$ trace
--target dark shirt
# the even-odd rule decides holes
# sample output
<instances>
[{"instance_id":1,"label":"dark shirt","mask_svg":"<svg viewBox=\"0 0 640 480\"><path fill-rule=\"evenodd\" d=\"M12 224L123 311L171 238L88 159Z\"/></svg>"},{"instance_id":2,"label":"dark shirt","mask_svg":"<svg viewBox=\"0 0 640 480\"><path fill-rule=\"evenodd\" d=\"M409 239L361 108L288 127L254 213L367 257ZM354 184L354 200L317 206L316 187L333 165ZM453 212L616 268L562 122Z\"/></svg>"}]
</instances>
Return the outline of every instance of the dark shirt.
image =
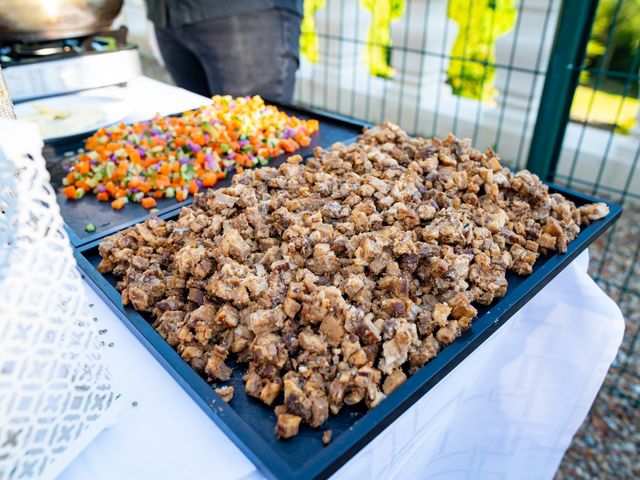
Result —
<instances>
[{"instance_id":1,"label":"dark shirt","mask_svg":"<svg viewBox=\"0 0 640 480\"><path fill-rule=\"evenodd\" d=\"M158 27L164 28L188 25L212 18L233 15L241 15L259 11L274 9L281 9L303 16L303 0L146 0L147 6L147 17Z\"/></svg>"}]
</instances>

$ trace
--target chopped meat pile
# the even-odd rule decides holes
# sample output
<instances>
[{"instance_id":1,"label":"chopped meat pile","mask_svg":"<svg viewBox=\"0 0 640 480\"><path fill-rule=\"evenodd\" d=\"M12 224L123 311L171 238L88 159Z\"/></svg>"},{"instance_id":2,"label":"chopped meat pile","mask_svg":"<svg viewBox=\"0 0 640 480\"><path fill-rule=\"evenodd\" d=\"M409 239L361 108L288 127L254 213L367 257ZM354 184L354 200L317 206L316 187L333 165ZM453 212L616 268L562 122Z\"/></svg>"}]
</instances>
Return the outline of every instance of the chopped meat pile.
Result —
<instances>
[{"instance_id":1,"label":"chopped meat pile","mask_svg":"<svg viewBox=\"0 0 640 480\"><path fill-rule=\"evenodd\" d=\"M483 154L454 137L428 140L411 137L393 124L385 123L366 131L352 146L336 144L329 150L317 149L304 166L296 155L278 168L250 169L234 177L232 186L197 194L193 206L184 208L175 222L152 218L104 240L99 249L102 259L99 270L122 278L118 284L123 303L154 316L154 327L194 368L218 383L229 379L233 371L227 364L230 357L246 365L245 392L276 409L275 435L284 439L296 435L302 423L317 428L345 405L363 404L372 409L469 326L477 313L474 304L486 305L506 294L508 269L520 275L530 274L538 257L552 251L564 252L581 227L609 213L604 203L577 207L560 194L553 194L529 171L510 172L491 149ZM223 396L230 398L233 391L226 389Z\"/></svg>"}]
</instances>

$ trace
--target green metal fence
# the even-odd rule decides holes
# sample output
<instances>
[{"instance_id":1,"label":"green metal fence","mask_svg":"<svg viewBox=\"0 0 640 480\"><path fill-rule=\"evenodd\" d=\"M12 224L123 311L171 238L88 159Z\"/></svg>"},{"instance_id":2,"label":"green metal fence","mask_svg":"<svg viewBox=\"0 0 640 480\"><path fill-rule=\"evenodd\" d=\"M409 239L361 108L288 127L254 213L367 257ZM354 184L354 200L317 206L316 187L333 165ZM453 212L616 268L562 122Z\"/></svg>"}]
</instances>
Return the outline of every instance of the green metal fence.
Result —
<instances>
[{"instance_id":1,"label":"green metal fence","mask_svg":"<svg viewBox=\"0 0 640 480\"><path fill-rule=\"evenodd\" d=\"M640 136L636 125L634 133L624 138L617 133L617 128L625 101L630 98L637 99L640 62L640 45L634 45L628 59L628 70L620 70L598 63L591 65L584 60L584 49L569 68L574 85L569 95L572 99L578 79L583 72L588 72L591 78L588 82L594 89L587 106L587 118L594 107L596 91L611 80L615 81L620 89L619 98L611 107L614 112L614 123L598 133L604 137L604 147L589 165L595 168L586 175L581 172L585 163L583 156L592 130L586 119L578 124L569 124L564 120L564 131L570 128L577 130L576 144L567 169L561 170L555 164L549 173L549 179L606 199L622 204L625 208L624 218L592 250L591 272L596 280L622 308L626 321L625 340L605 387L616 392L620 396L628 397L637 409L640 403L637 387L640 372L638 361L640 354L639 334L640 314L640 207L638 163L640 156ZM610 15L604 41L605 53L613 47L614 39L623 22L626 8L635 0L617 0L609 3ZM586 48L586 41L594 37L593 27L596 9L603 7L603 1L584 1L582 23L588 27L583 33L581 48ZM628 143L623 159L616 151L620 140L633 140ZM568 140L561 141L557 157ZM541 136L534 138L534 142L540 141ZM635 25L640 31L640 22Z\"/></svg>"},{"instance_id":2,"label":"green metal fence","mask_svg":"<svg viewBox=\"0 0 640 480\"><path fill-rule=\"evenodd\" d=\"M627 71L586 57L597 25L602 59L610 52L630 0L379 0L340 0L306 1L313 6L315 29L303 28L303 43L312 46L306 56L318 61L302 60L296 90L296 102L372 122L391 120L413 133L428 136L444 136L450 132L470 139L480 149L491 145L509 165L520 168L527 167L546 179L624 204L626 211L620 224L592 249L591 271L599 284L622 306L627 323L624 346L614 366L615 372L635 377L632 382L608 381L606 386L639 402L631 383L637 384L640 311L640 207L640 178L637 167L640 156L640 128L621 133L618 121L627 101L637 99L640 61L640 49L636 44ZM591 120L599 89L615 81L618 91L612 106L603 108L614 119L609 126ZM572 102L578 87L594 92L583 107L588 112L582 122L570 121ZM608 8L606 17L598 16L598 8ZM595 20L608 22L605 29Z\"/></svg>"}]
</instances>

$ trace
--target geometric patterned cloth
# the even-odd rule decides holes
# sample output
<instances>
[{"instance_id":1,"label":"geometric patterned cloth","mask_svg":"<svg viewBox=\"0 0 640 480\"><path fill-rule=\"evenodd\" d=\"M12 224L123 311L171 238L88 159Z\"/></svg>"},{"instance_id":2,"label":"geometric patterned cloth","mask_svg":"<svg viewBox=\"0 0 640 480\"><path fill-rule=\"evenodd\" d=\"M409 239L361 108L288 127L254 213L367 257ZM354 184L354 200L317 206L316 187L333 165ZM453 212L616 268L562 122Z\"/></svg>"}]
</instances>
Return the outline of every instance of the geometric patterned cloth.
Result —
<instances>
[{"instance_id":1,"label":"geometric patterned cloth","mask_svg":"<svg viewBox=\"0 0 640 480\"><path fill-rule=\"evenodd\" d=\"M109 370L105 363L108 354L97 324L92 320L76 265L41 152L42 142L35 126L0 119L0 480L31 478L53 478L111 421L118 402Z\"/></svg>"}]
</instances>

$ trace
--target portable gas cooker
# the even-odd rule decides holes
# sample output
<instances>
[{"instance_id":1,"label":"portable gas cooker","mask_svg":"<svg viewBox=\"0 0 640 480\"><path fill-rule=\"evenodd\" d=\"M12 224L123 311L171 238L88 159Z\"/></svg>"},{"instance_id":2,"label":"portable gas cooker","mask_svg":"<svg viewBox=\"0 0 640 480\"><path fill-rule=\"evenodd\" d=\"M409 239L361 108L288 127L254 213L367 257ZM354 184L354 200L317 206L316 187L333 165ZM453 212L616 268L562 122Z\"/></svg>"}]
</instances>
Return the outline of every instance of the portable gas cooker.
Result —
<instances>
[{"instance_id":1,"label":"portable gas cooker","mask_svg":"<svg viewBox=\"0 0 640 480\"><path fill-rule=\"evenodd\" d=\"M126 26L116 30L95 33L88 36L31 42L21 41L3 41L0 45L0 63L9 92L14 102L18 102L113 85L123 85L140 75L141 69L137 47L126 40L127 32Z\"/></svg>"}]
</instances>

